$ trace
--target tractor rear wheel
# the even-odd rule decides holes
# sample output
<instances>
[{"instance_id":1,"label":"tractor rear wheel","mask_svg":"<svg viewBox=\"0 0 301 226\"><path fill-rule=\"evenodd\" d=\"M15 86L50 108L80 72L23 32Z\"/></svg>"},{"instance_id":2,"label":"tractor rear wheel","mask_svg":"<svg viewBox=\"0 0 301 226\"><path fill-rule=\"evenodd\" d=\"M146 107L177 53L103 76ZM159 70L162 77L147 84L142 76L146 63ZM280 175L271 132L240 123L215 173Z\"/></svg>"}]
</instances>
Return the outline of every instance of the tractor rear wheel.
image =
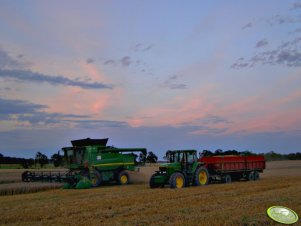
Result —
<instances>
[{"instance_id":1,"label":"tractor rear wheel","mask_svg":"<svg viewBox=\"0 0 301 226\"><path fill-rule=\"evenodd\" d=\"M201 167L197 169L195 175L195 179L194 184L197 186L207 185L209 182L209 175L208 171L205 167Z\"/></svg>"},{"instance_id":2,"label":"tractor rear wheel","mask_svg":"<svg viewBox=\"0 0 301 226\"><path fill-rule=\"evenodd\" d=\"M102 181L102 177L99 171L95 170L94 169L93 173L90 174L90 178L92 186L93 187L97 187L101 185Z\"/></svg>"},{"instance_id":3,"label":"tractor rear wheel","mask_svg":"<svg viewBox=\"0 0 301 226\"><path fill-rule=\"evenodd\" d=\"M224 183L231 183L232 181L231 176L228 174L226 174L223 179Z\"/></svg>"},{"instance_id":4,"label":"tractor rear wheel","mask_svg":"<svg viewBox=\"0 0 301 226\"><path fill-rule=\"evenodd\" d=\"M119 185L124 185L129 184L130 180L129 175L127 172L123 171L122 171L118 174L117 181Z\"/></svg>"},{"instance_id":5,"label":"tractor rear wheel","mask_svg":"<svg viewBox=\"0 0 301 226\"><path fill-rule=\"evenodd\" d=\"M173 173L171 176L170 181L170 187L173 188L183 188L185 185L185 179L183 174L178 172L175 172L177 173Z\"/></svg>"}]
</instances>

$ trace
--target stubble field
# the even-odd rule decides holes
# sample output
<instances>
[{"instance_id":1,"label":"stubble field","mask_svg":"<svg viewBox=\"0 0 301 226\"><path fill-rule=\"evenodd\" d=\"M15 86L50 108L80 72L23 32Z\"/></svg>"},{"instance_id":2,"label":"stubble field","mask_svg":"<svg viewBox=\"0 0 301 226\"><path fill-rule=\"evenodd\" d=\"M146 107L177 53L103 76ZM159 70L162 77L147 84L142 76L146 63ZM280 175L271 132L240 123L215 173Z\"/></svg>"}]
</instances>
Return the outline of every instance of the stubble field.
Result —
<instances>
[{"instance_id":1,"label":"stubble field","mask_svg":"<svg viewBox=\"0 0 301 226\"><path fill-rule=\"evenodd\" d=\"M279 225L267 217L266 212L268 207L276 205L284 205L296 211L300 218L301 212L301 161L282 161L280 162L267 162L267 168L259 181L251 182L240 181L229 184L214 184L203 187L192 187L181 189L149 189L147 182L150 175L156 167L141 168L140 173L134 173L132 177L136 184L125 186L107 186L85 190L66 190L56 189L30 194L0 196L0 210L1 216L0 225ZM294 225L301 225L300 220Z\"/></svg>"}]
</instances>

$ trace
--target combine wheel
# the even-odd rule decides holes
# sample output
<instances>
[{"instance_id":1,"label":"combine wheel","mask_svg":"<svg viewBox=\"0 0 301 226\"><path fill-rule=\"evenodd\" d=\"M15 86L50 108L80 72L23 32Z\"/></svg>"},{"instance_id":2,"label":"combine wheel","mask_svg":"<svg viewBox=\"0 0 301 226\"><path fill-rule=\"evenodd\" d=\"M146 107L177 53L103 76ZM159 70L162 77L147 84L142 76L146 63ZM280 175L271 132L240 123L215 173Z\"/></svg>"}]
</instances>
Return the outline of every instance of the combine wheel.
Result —
<instances>
[{"instance_id":1,"label":"combine wheel","mask_svg":"<svg viewBox=\"0 0 301 226\"><path fill-rule=\"evenodd\" d=\"M26 172L22 173L22 181L25 182L31 182L31 178L27 177L30 176L32 176L32 172L28 171L24 171Z\"/></svg>"},{"instance_id":2,"label":"combine wheel","mask_svg":"<svg viewBox=\"0 0 301 226\"><path fill-rule=\"evenodd\" d=\"M128 173L124 171L121 171L118 175L117 180L118 184L123 185L129 184L130 180Z\"/></svg>"},{"instance_id":3,"label":"combine wheel","mask_svg":"<svg viewBox=\"0 0 301 226\"><path fill-rule=\"evenodd\" d=\"M96 170L93 170L93 173L90 174L90 178L92 186L93 187L97 187L101 185L102 181L102 177L100 172Z\"/></svg>"},{"instance_id":4,"label":"combine wheel","mask_svg":"<svg viewBox=\"0 0 301 226\"><path fill-rule=\"evenodd\" d=\"M154 182L154 177L157 175L155 174L151 176L149 183L150 188L157 188L161 186L163 185L157 184Z\"/></svg>"},{"instance_id":5,"label":"combine wheel","mask_svg":"<svg viewBox=\"0 0 301 226\"><path fill-rule=\"evenodd\" d=\"M227 183L231 183L232 181L231 176L228 174L226 174L223 179L224 182Z\"/></svg>"},{"instance_id":6,"label":"combine wheel","mask_svg":"<svg viewBox=\"0 0 301 226\"><path fill-rule=\"evenodd\" d=\"M195 179L194 184L197 186L203 185L207 185L209 182L209 174L206 168L205 167L201 167L197 169L195 175Z\"/></svg>"},{"instance_id":7,"label":"combine wheel","mask_svg":"<svg viewBox=\"0 0 301 226\"><path fill-rule=\"evenodd\" d=\"M259 173L256 171L254 171L254 180L259 180Z\"/></svg>"},{"instance_id":8,"label":"combine wheel","mask_svg":"<svg viewBox=\"0 0 301 226\"><path fill-rule=\"evenodd\" d=\"M171 188L183 188L185 184L185 179L182 173L176 172L177 173L173 173L171 176L170 180L170 184Z\"/></svg>"}]
</instances>

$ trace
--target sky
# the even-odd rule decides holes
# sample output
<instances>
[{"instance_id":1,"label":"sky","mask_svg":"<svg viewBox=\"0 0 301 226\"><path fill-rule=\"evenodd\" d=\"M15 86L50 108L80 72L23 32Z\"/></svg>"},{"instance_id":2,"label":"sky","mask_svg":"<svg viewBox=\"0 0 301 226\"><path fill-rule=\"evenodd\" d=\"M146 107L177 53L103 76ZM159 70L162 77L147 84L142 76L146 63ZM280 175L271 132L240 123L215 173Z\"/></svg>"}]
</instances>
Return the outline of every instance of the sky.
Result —
<instances>
[{"instance_id":1,"label":"sky","mask_svg":"<svg viewBox=\"0 0 301 226\"><path fill-rule=\"evenodd\" d=\"M0 0L0 153L6 156L33 157L38 151L50 156L62 148L71 145L70 140L88 138L109 138L108 144L118 147L144 147L162 158L166 150L181 149L212 150L248 150L258 153L273 151L280 153L301 152L301 1L295 0L209 1L112 0L94 1L90 0L48 1L31 0L23 1Z\"/></svg>"}]
</instances>

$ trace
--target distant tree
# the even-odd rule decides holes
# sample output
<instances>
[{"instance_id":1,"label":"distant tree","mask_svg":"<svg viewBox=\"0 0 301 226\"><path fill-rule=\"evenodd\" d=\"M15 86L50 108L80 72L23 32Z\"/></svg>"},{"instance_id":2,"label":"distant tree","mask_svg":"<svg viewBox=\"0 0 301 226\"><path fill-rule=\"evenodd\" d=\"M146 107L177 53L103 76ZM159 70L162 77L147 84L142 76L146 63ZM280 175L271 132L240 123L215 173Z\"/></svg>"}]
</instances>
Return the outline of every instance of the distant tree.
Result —
<instances>
[{"instance_id":1,"label":"distant tree","mask_svg":"<svg viewBox=\"0 0 301 226\"><path fill-rule=\"evenodd\" d=\"M0 153L0 158L3 158L4 156L4 155Z\"/></svg>"},{"instance_id":2,"label":"distant tree","mask_svg":"<svg viewBox=\"0 0 301 226\"><path fill-rule=\"evenodd\" d=\"M156 163L158 159L158 158L153 152L149 152L146 158L146 162L149 163Z\"/></svg>"},{"instance_id":3,"label":"distant tree","mask_svg":"<svg viewBox=\"0 0 301 226\"><path fill-rule=\"evenodd\" d=\"M229 151L225 151L224 154L225 155L239 155L239 152L235 150L227 150Z\"/></svg>"},{"instance_id":4,"label":"distant tree","mask_svg":"<svg viewBox=\"0 0 301 226\"><path fill-rule=\"evenodd\" d=\"M209 157L213 155L213 153L209 150L203 150L201 155L205 157Z\"/></svg>"},{"instance_id":5,"label":"distant tree","mask_svg":"<svg viewBox=\"0 0 301 226\"><path fill-rule=\"evenodd\" d=\"M142 153L140 153L138 159L139 162L144 163L146 162L146 155L145 155Z\"/></svg>"},{"instance_id":6,"label":"distant tree","mask_svg":"<svg viewBox=\"0 0 301 226\"><path fill-rule=\"evenodd\" d=\"M43 169L43 166L49 163L48 157L44 154L40 153L42 152L38 152L36 153L35 162L35 167L37 163L40 164L40 165Z\"/></svg>"},{"instance_id":7,"label":"distant tree","mask_svg":"<svg viewBox=\"0 0 301 226\"><path fill-rule=\"evenodd\" d=\"M214 153L214 155L222 155L223 153L222 149L217 149Z\"/></svg>"},{"instance_id":8,"label":"distant tree","mask_svg":"<svg viewBox=\"0 0 301 226\"><path fill-rule=\"evenodd\" d=\"M51 160L53 163L55 167L61 166L63 162L63 156L61 156L59 150L58 153L56 153L51 156Z\"/></svg>"},{"instance_id":9,"label":"distant tree","mask_svg":"<svg viewBox=\"0 0 301 226\"><path fill-rule=\"evenodd\" d=\"M25 159L23 160L21 166L22 164L22 167L26 169L31 168L34 163L34 159Z\"/></svg>"}]
</instances>

